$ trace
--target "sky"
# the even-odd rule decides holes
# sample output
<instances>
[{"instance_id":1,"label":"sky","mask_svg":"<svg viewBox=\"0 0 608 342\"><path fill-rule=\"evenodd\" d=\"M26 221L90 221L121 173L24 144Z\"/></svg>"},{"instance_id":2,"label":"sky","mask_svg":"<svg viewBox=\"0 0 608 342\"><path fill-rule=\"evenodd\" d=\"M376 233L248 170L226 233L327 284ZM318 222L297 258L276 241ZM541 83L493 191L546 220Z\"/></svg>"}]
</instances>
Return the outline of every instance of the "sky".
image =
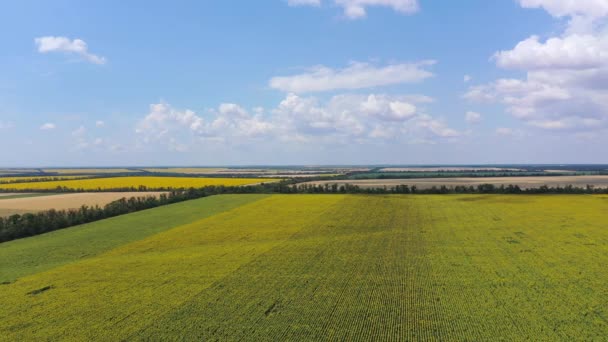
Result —
<instances>
[{"instance_id":1,"label":"sky","mask_svg":"<svg viewBox=\"0 0 608 342\"><path fill-rule=\"evenodd\" d=\"M5 1L0 6L0 167L66 166L287 165L586 163L608 163L608 63L608 0L471 0L455 1L403 0L117 1Z\"/></svg>"}]
</instances>

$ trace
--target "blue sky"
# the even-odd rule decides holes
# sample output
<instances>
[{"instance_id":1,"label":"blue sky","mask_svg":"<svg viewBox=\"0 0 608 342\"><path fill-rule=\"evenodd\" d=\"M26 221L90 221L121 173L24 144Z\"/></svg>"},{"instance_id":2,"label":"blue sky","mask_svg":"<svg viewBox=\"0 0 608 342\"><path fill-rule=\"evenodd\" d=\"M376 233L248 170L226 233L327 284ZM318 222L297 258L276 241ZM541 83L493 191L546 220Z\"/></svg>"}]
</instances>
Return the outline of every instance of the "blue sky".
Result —
<instances>
[{"instance_id":1,"label":"blue sky","mask_svg":"<svg viewBox=\"0 0 608 342\"><path fill-rule=\"evenodd\" d=\"M594 163L608 163L602 151L608 140L608 36L605 23L608 15L608 0L473 0L461 1L399 0L133 1L23 1L0 4L0 125L0 166L338 164Z\"/></svg>"}]
</instances>

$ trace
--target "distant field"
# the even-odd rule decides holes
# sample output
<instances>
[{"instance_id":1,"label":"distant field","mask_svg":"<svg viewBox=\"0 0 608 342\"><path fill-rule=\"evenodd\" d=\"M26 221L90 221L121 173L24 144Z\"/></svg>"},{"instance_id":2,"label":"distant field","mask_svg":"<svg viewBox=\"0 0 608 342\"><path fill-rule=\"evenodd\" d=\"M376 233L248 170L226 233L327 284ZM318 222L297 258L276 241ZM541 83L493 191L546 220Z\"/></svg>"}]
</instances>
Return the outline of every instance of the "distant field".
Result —
<instances>
[{"instance_id":1,"label":"distant field","mask_svg":"<svg viewBox=\"0 0 608 342\"><path fill-rule=\"evenodd\" d=\"M57 180L63 180L80 179L90 177L90 176L81 175L79 176L55 176L52 175L48 176L36 176L14 177L0 177L0 184L5 183L21 182L34 181L46 180L50 179Z\"/></svg>"},{"instance_id":2,"label":"distant field","mask_svg":"<svg viewBox=\"0 0 608 342\"><path fill-rule=\"evenodd\" d=\"M383 168L377 171L382 172L436 172L445 171L449 172L460 171L505 171L511 172L516 171L522 171L522 169L510 168L488 167L451 167L445 166L447 167L395 167Z\"/></svg>"},{"instance_id":3,"label":"distant field","mask_svg":"<svg viewBox=\"0 0 608 342\"><path fill-rule=\"evenodd\" d=\"M574 195L531 196L486 195L412 196L299 195L248 196L236 195L206 198L153 209L7 243L0 244L0 282L11 282L0 286L0 336L8 341L35 340L244 340L368 340L507 341L604 340L608 334L606 289L608 256L608 196Z\"/></svg>"},{"instance_id":4,"label":"distant field","mask_svg":"<svg viewBox=\"0 0 608 342\"><path fill-rule=\"evenodd\" d=\"M305 167L297 168L232 168L206 168L202 167L200 168L147 168L141 169L148 172L165 173L200 174L212 175L241 176L270 177L280 178L303 177L332 176L355 171L366 171L370 169L352 168L309 168Z\"/></svg>"},{"instance_id":5,"label":"distant field","mask_svg":"<svg viewBox=\"0 0 608 342\"><path fill-rule=\"evenodd\" d=\"M212 174L222 170L227 170L224 168L145 168L141 169L148 172L165 173L174 173L195 174Z\"/></svg>"},{"instance_id":6,"label":"distant field","mask_svg":"<svg viewBox=\"0 0 608 342\"><path fill-rule=\"evenodd\" d=\"M43 171L48 173L69 174L88 174L121 173L140 172L142 171L132 169L122 168L74 168L56 169L52 168L50 169L43 169Z\"/></svg>"},{"instance_id":7,"label":"distant field","mask_svg":"<svg viewBox=\"0 0 608 342\"><path fill-rule=\"evenodd\" d=\"M0 193L0 199L5 198L7 198L15 196L27 196L30 194L24 193Z\"/></svg>"},{"instance_id":8,"label":"distant field","mask_svg":"<svg viewBox=\"0 0 608 342\"><path fill-rule=\"evenodd\" d=\"M43 196L47 196L54 195L53 193L0 193L0 200L16 199L21 198L27 198Z\"/></svg>"},{"instance_id":9,"label":"distant field","mask_svg":"<svg viewBox=\"0 0 608 342\"><path fill-rule=\"evenodd\" d=\"M604 188L608 188L608 176L531 176L529 177L465 177L443 178L380 179L350 180L340 180L318 181L307 183L308 184L349 184L356 185L363 188L393 187L397 185L404 185L415 186L420 189L428 189L434 186L439 187L443 185L448 186L476 186L482 184L507 185L511 184L520 186L522 189L527 188L537 188L544 185L552 187L572 185L578 187L584 187L588 185Z\"/></svg>"},{"instance_id":10,"label":"distant field","mask_svg":"<svg viewBox=\"0 0 608 342\"><path fill-rule=\"evenodd\" d=\"M13 174L26 173L39 172L39 169L15 169L7 168L5 169L0 169L0 175L3 174Z\"/></svg>"},{"instance_id":11,"label":"distant field","mask_svg":"<svg viewBox=\"0 0 608 342\"><path fill-rule=\"evenodd\" d=\"M243 178L208 178L186 177L114 177L110 178L81 179L64 181L0 184L0 189L19 190L27 189L38 190L52 190L58 187L66 187L72 189L95 190L130 188L136 188L143 186L150 188L188 188L192 187L197 188L207 186L216 185L237 186L242 185L257 184L263 182L277 181L275 179Z\"/></svg>"},{"instance_id":12,"label":"distant field","mask_svg":"<svg viewBox=\"0 0 608 342\"><path fill-rule=\"evenodd\" d=\"M164 192L103 192L99 193L78 193L56 194L47 194L42 196L39 194L33 194L25 197L9 198L4 198L0 197L0 216L6 216L14 214L21 214L27 212L37 212L52 209L62 210L63 209L75 209L84 205L91 206L99 205L103 206L113 201L123 198L153 196L158 196Z\"/></svg>"}]
</instances>

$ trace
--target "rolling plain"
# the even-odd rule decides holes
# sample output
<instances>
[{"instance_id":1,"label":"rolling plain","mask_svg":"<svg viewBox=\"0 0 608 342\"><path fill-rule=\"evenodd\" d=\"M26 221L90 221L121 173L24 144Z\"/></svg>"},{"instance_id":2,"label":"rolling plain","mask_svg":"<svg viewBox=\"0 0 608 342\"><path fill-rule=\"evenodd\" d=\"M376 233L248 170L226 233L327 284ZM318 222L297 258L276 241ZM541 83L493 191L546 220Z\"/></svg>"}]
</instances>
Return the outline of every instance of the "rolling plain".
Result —
<instances>
[{"instance_id":1,"label":"rolling plain","mask_svg":"<svg viewBox=\"0 0 608 342\"><path fill-rule=\"evenodd\" d=\"M8 340L240 340L504 340L600 340L608 336L608 274L604 271L608 261L608 196L570 195L222 195L184 202L0 244L0 321L0 336Z\"/></svg>"},{"instance_id":2,"label":"rolling plain","mask_svg":"<svg viewBox=\"0 0 608 342\"><path fill-rule=\"evenodd\" d=\"M450 187L457 186L477 186L483 184L492 184L498 186L518 185L521 189L538 188L545 185L549 187L565 187L569 185L583 188L589 185L599 188L608 188L608 176L604 175L594 175L590 176L537 176L515 177L461 177L439 178L419 178L397 179L376 179L332 180L314 181L307 183L316 185L333 184L343 185L348 184L359 186L361 188L380 188L385 186L389 188L399 185L415 186L420 189L427 189L444 186Z\"/></svg>"},{"instance_id":3,"label":"rolling plain","mask_svg":"<svg viewBox=\"0 0 608 342\"><path fill-rule=\"evenodd\" d=\"M84 205L91 207L96 206L102 207L110 202L125 198L137 197L158 196L165 192L101 192L97 193L88 193L40 194L14 194L10 196L0 196L0 216L8 216L14 214L22 214L28 212L36 212L53 209L57 210L76 209Z\"/></svg>"},{"instance_id":4,"label":"rolling plain","mask_svg":"<svg viewBox=\"0 0 608 342\"><path fill-rule=\"evenodd\" d=\"M0 189L9 190L53 190L59 187L77 190L78 189L95 191L96 190L121 189L136 189L143 187L150 189L162 189L199 188L207 186L217 186L221 185L230 186L235 186L257 184L264 182L273 182L277 179L261 178L210 178L188 177L110 177L108 178L78 179L61 181L35 182L0 184Z\"/></svg>"}]
</instances>

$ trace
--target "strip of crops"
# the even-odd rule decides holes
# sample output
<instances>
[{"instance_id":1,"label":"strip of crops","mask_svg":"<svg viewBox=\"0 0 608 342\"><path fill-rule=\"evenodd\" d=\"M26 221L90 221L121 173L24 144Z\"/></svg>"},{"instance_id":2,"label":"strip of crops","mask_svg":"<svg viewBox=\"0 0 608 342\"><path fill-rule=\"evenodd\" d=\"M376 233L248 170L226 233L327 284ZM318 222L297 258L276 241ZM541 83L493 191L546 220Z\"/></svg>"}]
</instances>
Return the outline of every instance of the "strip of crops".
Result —
<instances>
[{"instance_id":1,"label":"strip of crops","mask_svg":"<svg viewBox=\"0 0 608 342\"><path fill-rule=\"evenodd\" d=\"M608 254L608 196L565 195L541 196L479 195L428 196L304 195L273 195L105 252L89 258L22 277L10 284L1 285L0 335L10 340L68 339L87 340L395 340L490 341L499 340L603 340L608 334L606 293Z\"/></svg>"},{"instance_id":2,"label":"strip of crops","mask_svg":"<svg viewBox=\"0 0 608 342\"><path fill-rule=\"evenodd\" d=\"M58 181L78 179L92 177L90 176L31 176L27 177L0 177L0 184L21 183L33 182L50 181Z\"/></svg>"},{"instance_id":3,"label":"strip of crops","mask_svg":"<svg viewBox=\"0 0 608 342\"><path fill-rule=\"evenodd\" d=\"M8 191L13 190L53 190L59 188L90 190L131 189L174 189L197 188L208 186L234 186L255 184L263 182L272 182L277 180L275 179L245 178L209 178L187 177L113 177L109 178L79 179L72 180L43 182L20 183L10 184L0 184L0 188Z\"/></svg>"}]
</instances>

